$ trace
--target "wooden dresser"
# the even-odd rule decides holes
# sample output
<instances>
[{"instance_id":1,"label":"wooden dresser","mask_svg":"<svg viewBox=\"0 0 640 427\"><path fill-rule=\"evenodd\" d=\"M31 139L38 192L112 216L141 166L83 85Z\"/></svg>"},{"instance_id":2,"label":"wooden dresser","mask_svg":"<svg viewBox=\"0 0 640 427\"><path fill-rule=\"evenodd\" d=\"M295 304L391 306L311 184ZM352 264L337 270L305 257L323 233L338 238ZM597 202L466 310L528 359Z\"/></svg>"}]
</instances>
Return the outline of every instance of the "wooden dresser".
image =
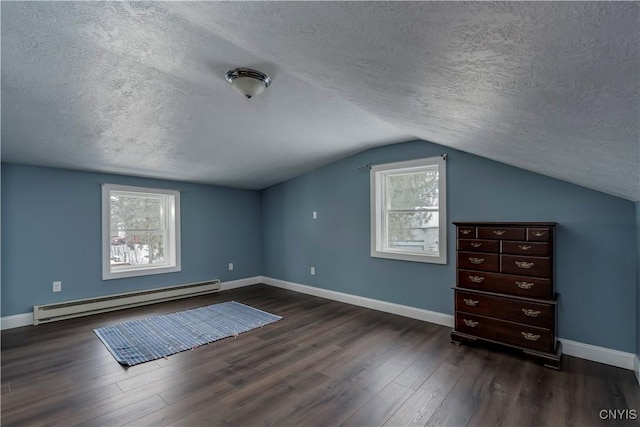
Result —
<instances>
[{"instance_id":1,"label":"wooden dresser","mask_svg":"<svg viewBox=\"0 0 640 427\"><path fill-rule=\"evenodd\" d=\"M456 343L479 340L501 344L522 350L526 353L543 359L546 365L559 370L561 357L561 344L556 337L556 295L554 291L554 276L553 272L555 223L544 222L538 223L485 223L455 222L457 229L457 260L455 296L455 329L451 332L452 341Z\"/></svg>"}]
</instances>

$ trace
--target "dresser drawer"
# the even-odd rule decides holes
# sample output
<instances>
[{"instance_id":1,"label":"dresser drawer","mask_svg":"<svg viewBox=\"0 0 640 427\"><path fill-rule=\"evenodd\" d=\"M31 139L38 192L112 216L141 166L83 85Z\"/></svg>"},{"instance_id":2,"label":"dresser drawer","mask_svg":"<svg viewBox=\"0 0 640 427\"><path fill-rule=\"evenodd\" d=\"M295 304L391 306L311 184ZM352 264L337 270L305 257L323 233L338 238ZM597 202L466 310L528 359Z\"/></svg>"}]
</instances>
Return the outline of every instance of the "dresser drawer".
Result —
<instances>
[{"instance_id":1,"label":"dresser drawer","mask_svg":"<svg viewBox=\"0 0 640 427\"><path fill-rule=\"evenodd\" d=\"M528 276L543 277L551 277L551 263L550 258L544 257L532 257L508 255L501 255L501 272Z\"/></svg>"},{"instance_id":2,"label":"dresser drawer","mask_svg":"<svg viewBox=\"0 0 640 427\"><path fill-rule=\"evenodd\" d=\"M554 338L551 330L482 316L456 311L455 320L455 330L467 334L495 341L544 352L553 352L554 348Z\"/></svg>"},{"instance_id":3,"label":"dresser drawer","mask_svg":"<svg viewBox=\"0 0 640 427\"><path fill-rule=\"evenodd\" d=\"M542 241L546 242L551 240L551 228L539 227L537 228L527 228L527 241Z\"/></svg>"},{"instance_id":4,"label":"dresser drawer","mask_svg":"<svg viewBox=\"0 0 640 427\"><path fill-rule=\"evenodd\" d=\"M466 288L506 294L510 295L552 300L553 298L553 285L550 279L527 277L504 274L466 270L457 270L457 286Z\"/></svg>"},{"instance_id":5,"label":"dresser drawer","mask_svg":"<svg viewBox=\"0 0 640 427\"><path fill-rule=\"evenodd\" d=\"M555 310L555 305L534 303L523 300L481 294L456 290L455 293L455 303L456 310L521 323L551 329L554 327Z\"/></svg>"},{"instance_id":6,"label":"dresser drawer","mask_svg":"<svg viewBox=\"0 0 640 427\"><path fill-rule=\"evenodd\" d=\"M485 239L491 239L514 240L525 240L526 237L525 228L513 227L478 227L478 238Z\"/></svg>"},{"instance_id":7,"label":"dresser drawer","mask_svg":"<svg viewBox=\"0 0 640 427\"><path fill-rule=\"evenodd\" d=\"M457 252L457 264L458 268L472 269L486 271L499 271L499 254L465 252Z\"/></svg>"},{"instance_id":8,"label":"dresser drawer","mask_svg":"<svg viewBox=\"0 0 640 427\"><path fill-rule=\"evenodd\" d=\"M507 241L503 241L501 245L501 253L512 254L532 255L537 256L550 256L549 243L535 242L527 242Z\"/></svg>"},{"instance_id":9,"label":"dresser drawer","mask_svg":"<svg viewBox=\"0 0 640 427\"><path fill-rule=\"evenodd\" d=\"M499 242L495 240L479 240L461 239L457 239L457 249L460 251L492 252L499 252Z\"/></svg>"},{"instance_id":10,"label":"dresser drawer","mask_svg":"<svg viewBox=\"0 0 640 427\"><path fill-rule=\"evenodd\" d=\"M462 226L458 226L457 229L457 237L460 238L476 238L476 227Z\"/></svg>"}]
</instances>

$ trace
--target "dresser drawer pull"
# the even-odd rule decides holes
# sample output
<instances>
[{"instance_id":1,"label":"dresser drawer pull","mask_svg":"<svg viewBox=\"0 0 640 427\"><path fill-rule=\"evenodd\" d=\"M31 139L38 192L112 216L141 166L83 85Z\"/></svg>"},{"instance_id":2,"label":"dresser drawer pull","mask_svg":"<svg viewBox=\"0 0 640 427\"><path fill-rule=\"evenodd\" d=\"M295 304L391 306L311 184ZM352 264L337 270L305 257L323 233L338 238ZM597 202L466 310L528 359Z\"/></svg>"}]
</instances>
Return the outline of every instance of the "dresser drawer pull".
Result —
<instances>
[{"instance_id":1,"label":"dresser drawer pull","mask_svg":"<svg viewBox=\"0 0 640 427\"><path fill-rule=\"evenodd\" d=\"M468 276L471 282L476 283L482 283L485 279L485 277L481 276Z\"/></svg>"},{"instance_id":2,"label":"dresser drawer pull","mask_svg":"<svg viewBox=\"0 0 640 427\"><path fill-rule=\"evenodd\" d=\"M526 316L531 317L536 317L542 312L537 310L527 309L523 308L522 311Z\"/></svg>"},{"instance_id":3,"label":"dresser drawer pull","mask_svg":"<svg viewBox=\"0 0 640 427\"><path fill-rule=\"evenodd\" d=\"M518 247L522 250L526 251L530 249L531 249L532 246L530 245L518 245Z\"/></svg>"},{"instance_id":4,"label":"dresser drawer pull","mask_svg":"<svg viewBox=\"0 0 640 427\"><path fill-rule=\"evenodd\" d=\"M533 235L536 237L541 237L545 235L547 233L545 232L537 231L539 232L533 232Z\"/></svg>"},{"instance_id":5,"label":"dresser drawer pull","mask_svg":"<svg viewBox=\"0 0 640 427\"><path fill-rule=\"evenodd\" d=\"M482 245L482 243L478 243L472 242L471 245L472 247L477 248L481 247Z\"/></svg>"},{"instance_id":6,"label":"dresser drawer pull","mask_svg":"<svg viewBox=\"0 0 640 427\"><path fill-rule=\"evenodd\" d=\"M477 264L475 265L482 264L484 261L484 259L482 258L468 257L469 261L473 264Z\"/></svg>"},{"instance_id":7,"label":"dresser drawer pull","mask_svg":"<svg viewBox=\"0 0 640 427\"><path fill-rule=\"evenodd\" d=\"M480 301L464 298L466 299L463 299L466 304L466 305L471 306L476 306L479 302Z\"/></svg>"},{"instance_id":8,"label":"dresser drawer pull","mask_svg":"<svg viewBox=\"0 0 640 427\"><path fill-rule=\"evenodd\" d=\"M460 233L465 235L470 234L471 230L469 229L459 229Z\"/></svg>"},{"instance_id":9,"label":"dresser drawer pull","mask_svg":"<svg viewBox=\"0 0 640 427\"><path fill-rule=\"evenodd\" d=\"M498 236L501 236L507 232L504 230L493 230L493 233Z\"/></svg>"},{"instance_id":10,"label":"dresser drawer pull","mask_svg":"<svg viewBox=\"0 0 640 427\"><path fill-rule=\"evenodd\" d=\"M475 327L479 324L477 323L479 322L470 320L466 319L463 319L464 322L467 326L471 327Z\"/></svg>"},{"instance_id":11,"label":"dresser drawer pull","mask_svg":"<svg viewBox=\"0 0 640 427\"><path fill-rule=\"evenodd\" d=\"M515 261L515 263L519 268L528 269L529 269L534 266L534 264L533 262Z\"/></svg>"},{"instance_id":12,"label":"dresser drawer pull","mask_svg":"<svg viewBox=\"0 0 640 427\"><path fill-rule=\"evenodd\" d=\"M541 338L541 336L527 332L521 332L521 333L525 339L532 341L536 341Z\"/></svg>"},{"instance_id":13,"label":"dresser drawer pull","mask_svg":"<svg viewBox=\"0 0 640 427\"><path fill-rule=\"evenodd\" d=\"M534 285L535 284L531 282L521 281L517 281L515 282L518 287L522 289L531 289Z\"/></svg>"}]
</instances>

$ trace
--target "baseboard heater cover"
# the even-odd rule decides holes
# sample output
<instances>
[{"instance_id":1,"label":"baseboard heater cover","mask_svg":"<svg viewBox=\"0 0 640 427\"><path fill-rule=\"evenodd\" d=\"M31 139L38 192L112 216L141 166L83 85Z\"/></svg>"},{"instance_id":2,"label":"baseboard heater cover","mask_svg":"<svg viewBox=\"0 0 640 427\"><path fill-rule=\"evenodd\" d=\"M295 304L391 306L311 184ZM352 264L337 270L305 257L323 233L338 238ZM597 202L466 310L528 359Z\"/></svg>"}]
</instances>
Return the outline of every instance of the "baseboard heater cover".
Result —
<instances>
[{"instance_id":1,"label":"baseboard heater cover","mask_svg":"<svg viewBox=\"0 0 640 427\"><path fill-rule=\"evenodd\" d=\"M123 293L91 298L34 306L33 313L33 325L84 316L161 302L208 294L220 291L220 279L209 281Z\"/></svg>"}]
</instances>

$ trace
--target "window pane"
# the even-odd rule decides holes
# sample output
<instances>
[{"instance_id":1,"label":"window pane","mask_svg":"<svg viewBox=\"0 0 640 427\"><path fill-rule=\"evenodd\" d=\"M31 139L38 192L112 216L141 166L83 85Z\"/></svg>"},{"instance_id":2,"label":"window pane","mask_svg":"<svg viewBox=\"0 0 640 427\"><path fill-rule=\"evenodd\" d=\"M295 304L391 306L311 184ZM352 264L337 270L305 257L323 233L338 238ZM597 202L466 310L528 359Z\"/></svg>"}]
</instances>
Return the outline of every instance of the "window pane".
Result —
<instances>
[{"instance_id":1,"label":"window pane","mask_svg":"<svg viewBox=\"0 0 640 427\"><path fill-rule=\"evenodd\" d=\"M132 196L121 193L112 193L111 200L111 230L133 230L155 230L164 228L164 198L160 197L150 197Z\"/></svg>"},{"instance_id":2,"label":"window pane","mask_svg":"<svg viewBox=\"0 0 640 427\"><path fill-rule=\"evenodd\" d=\"M102 242L103 251L102 276L103 280L165 273L181 271L180 228L180 192L173 190L110 184L104 183L102 187Z\"/></svg>"},{"instance_id":3,"label":"window pane","mask_svg":"<svg viewBox=\"0 0 640 427\"><path fill-rule=\"evenodd\" d=\"M438 212L387 212L387 247L393 249L434 253L438 253L439 228L438 227Z\"/></svg>"},{"instance_id":4,"label":"window pane","mask_svg":"<svg viewBox=\"0 0 640 427\"><path fill-rule=\"evenodd\" d=\"M438 170L434 169L412 173L390 174L385 175L386 203L386 209L391 210L413 210L428 207L438 207Z\"/></svg>"},{"instance_id":5,"label":"window pane","mask_svg":"<svg viewBox=\"0 0 640 427\"><path fill-rule=\"evenodd\" d=\"M114 270L119 266L125 267L134 266L153 265L166 264L166 239L164 231L138 231L129 233L120 231L120 235L111 237L110 250L110 263Z\"/></svg>"},{"instance_id":6,"label":"window pane","mask_svg":"<svg viewBox=\"0 0 640 427\"><path fill-rule=\"evenodd\" d=\"M371 192L371 256L406 261L447 264L446 215L446 155L436 157L417 159L377 165L372 165L370 174Z\"/></svg>"}]
</instances>

